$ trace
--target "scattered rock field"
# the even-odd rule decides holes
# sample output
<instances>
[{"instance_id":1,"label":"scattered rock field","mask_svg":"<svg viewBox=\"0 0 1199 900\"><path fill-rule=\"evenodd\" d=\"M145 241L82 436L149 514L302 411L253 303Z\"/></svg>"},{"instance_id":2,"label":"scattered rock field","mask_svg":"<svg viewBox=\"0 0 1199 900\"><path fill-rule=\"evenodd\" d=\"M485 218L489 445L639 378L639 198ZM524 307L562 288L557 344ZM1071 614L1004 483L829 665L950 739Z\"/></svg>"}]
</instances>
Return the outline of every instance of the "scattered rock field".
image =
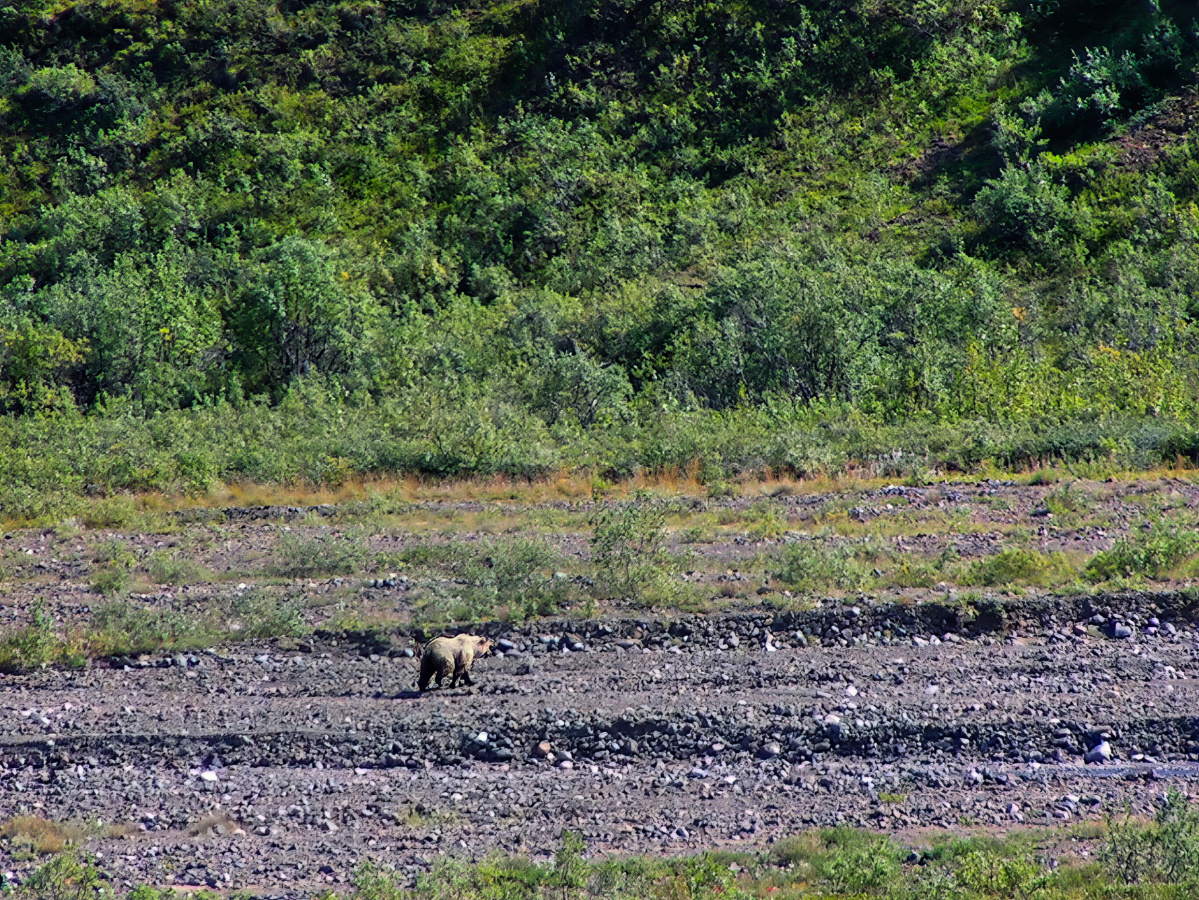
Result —
<instances>
[{"instance_id":1,"label":"scattered rock field","mask_svg":"<svg viewBox=\"0 0 1199 900\"><path fill-rule=\"evenodd\" d=\"M691 853L718 846L757 848L807 827L841 825L874 828L918 843L932 830L1006 829L1094 820L1126 810L1147 814L1168 787L1193 791L1199 767L1199 634L1188 593L1159 593L963 605L830 602L812 611L486 625L498 653L475 662L475 687L416 692L415 635L343 634L229 644L210 651L92 662L87 668L0 677L0 811L90 826L89 848L118 885L203 886L270 897L302 897L349 882L360 859L374 858L414 877L444 852L478 857L495 850L544 858L558 846L564 828L582 833L590 853ZM37 862L6 859L4 869L19 880Z\"/></svg>"}]
</instances>

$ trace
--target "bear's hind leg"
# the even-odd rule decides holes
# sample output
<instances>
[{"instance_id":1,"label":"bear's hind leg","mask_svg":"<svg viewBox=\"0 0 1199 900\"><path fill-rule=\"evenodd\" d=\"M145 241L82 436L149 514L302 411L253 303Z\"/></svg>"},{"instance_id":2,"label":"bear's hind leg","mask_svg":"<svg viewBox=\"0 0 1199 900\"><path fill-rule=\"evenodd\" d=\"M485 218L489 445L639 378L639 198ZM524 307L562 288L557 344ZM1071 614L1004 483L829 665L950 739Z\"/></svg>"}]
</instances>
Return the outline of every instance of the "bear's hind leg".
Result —
<instances>
[{"instance_id":1,"label":"bear's hind leg","mask_svg":"<svg viewBox=\"0 0 1199 900\"><path fill-rule=\"evenodd\" d=\"M444 679L452 673L453 669L453 665L452 661L446 661L438 669L436 680L439 687L441 687ZM456 673L452 678L450 687L454 687L456 680Z\"/></svg>"}]
</instances>

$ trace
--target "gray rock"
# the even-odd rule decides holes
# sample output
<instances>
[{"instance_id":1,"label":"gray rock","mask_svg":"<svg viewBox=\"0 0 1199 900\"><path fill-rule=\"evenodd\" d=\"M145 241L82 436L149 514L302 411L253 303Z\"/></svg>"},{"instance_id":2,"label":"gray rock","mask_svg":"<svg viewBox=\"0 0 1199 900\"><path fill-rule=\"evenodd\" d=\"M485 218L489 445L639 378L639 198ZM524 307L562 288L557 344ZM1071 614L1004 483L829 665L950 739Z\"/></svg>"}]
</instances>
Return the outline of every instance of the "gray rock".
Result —
<instances>
[{"instance_id":1,"label":"gray rock","mask_svg":"<svg viewBox=\"0 0 1199 900\"><path fill-rule=\"evenodd\" d=\"M1107 740L1103 740L1095 747L1088 751L1084 755L1084 761L1088 763L1101 763L1110 761L1113 757L1112 750L1110 744Z\"/></svg>"}]
</instances>

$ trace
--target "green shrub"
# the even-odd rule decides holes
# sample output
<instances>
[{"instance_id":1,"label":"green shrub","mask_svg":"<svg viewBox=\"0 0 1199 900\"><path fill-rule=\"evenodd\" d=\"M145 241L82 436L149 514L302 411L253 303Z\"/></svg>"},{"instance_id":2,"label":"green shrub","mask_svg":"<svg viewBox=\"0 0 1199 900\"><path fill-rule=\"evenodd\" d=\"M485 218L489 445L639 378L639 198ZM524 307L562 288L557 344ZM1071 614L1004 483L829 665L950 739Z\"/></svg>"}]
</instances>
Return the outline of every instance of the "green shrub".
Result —
<instances>
[{"instance_id":1,"label":"green shrub","mask_svg":"<svg viewBox=\"0 0 1199 900\"><path fill-rule=\"evenodd\" d=\"M494 588L498 602L506 606L517 617L552 614L568 596L568 580L557 577L556 569L563 561L560 551L550 543L540 538L520 538L513 541L487 540L483 548L487 553L477 579L481 588Z\"/></svg>"},{"instance_id":2,"label":"green shrub","mask_svg":"<svg viewBox=\"0 0 1199 900\"><path fill-rule=\"evenodd\" d=\"M277 545L279 560L275 568L278 574L293 577L311 577L319 575L348 575L358 573L366 569L371 556L363 535L358 532L319 532L308 535L294 530L281 536Z\"/></svg>"},{"instance_id":3,"label":"green shrub","mask_svg":"<svg viewBox=\"0 0 1199 900\"><path fill-rule=\"evenodd\" d=\"M32 610L32 623L0 637L0 672L18 672L45 666L59 661L63 655L63 645L56 633L52 617L39 605Z\"/></svg>"},{"instance_id":4,"label":"green shrub","mask_svg":"<svg viewBox=\"0 0 1199 900\"><path fill-rule=\"evenodd\" d=\"M163 550L150 553L143 564L150 581L156 584L182 585L194 580L200 575L200 566L181 552L171 552Z\"/></svg>"},{"instance_id":5,"label":"green shrub","mask_svg":"<svg viewBox=\"0 0 1199 900\"><path fill-rule=\"evenodd\" d=\"M1174 520L1148 519L1129 533L1118 538L1111 550L1098 552L1087 564L1083 573L1086 578L1096 583L1122 578L1142 577L1151 579L1162 577L1199 553L1199 536L1192 529Z\"/></svg>"},{"instance_id":6,"label":"green shrub","mask_svg":"<svg viewBox=\"0 0 1199 900\"><path fill-rule=\"evenodd\" d=\"M590 517L592 561L596 574L597 591L606 597L627 600L635 604L653 605L667 600L672 586L674 567L665 551L666 521L672 509L671 505L639 492L630 502L621 504L599 501Z\"/></svg>"},{"instance_id":7,"label":"green shrub","mask_svg":"<svg viewBox=\"0 0 1199 900\"><path fill-rule=\"evenodd\" d=\"M818 593L832 589L850 591L864 589L874 577L872 573L873 563L884 551L873 539L862 543L827 544L817 540L788 543L771 556L772 566L771 575L790 588L805 593Z\"/></svg>"},{"instance_id":8,"label":"green shrub","mask_svg":"<svg viewBox=\"0 0 1199 900\"><path fill-rule=\"evenodd\" d=\"M93 571L91 579L91 590L106 596L114 596L124 591L128 584L134 567L137 561L133 553L121 539L111 539L97 545L93 553L93 560L101 566Z\"/></svg>"},{"instance_id":9,"label":"green shrub","mask_svg":"<svg viewBox=\"0 0 1199 900\"><path fill-rule=\"evenodd\" d=\"M1183 885L1193 892L1199 885L1199 813L1183 793L1171 787L1151 824L1140 824L1127 815L1120 821L1108 816L1108 837L1101 846L1099 858L1107 874L1129 885L1150 884Z\"/></svg>"},{"instance_id":10,"label":"green shrub","mask_svg":"<svg viewBox=\"0 0 1199 900\"><path fill-rule=\"evenodd\" d=\"M115 896L112 886L107 882L90 857L73 853L63 853L56 856L29 875L15 894L21 900L93 900Z\"/></svg>"},{"instance_id":11,"label":"green shrub","mask_svg":"<svg viewBox=\"0 0 1199 900\"><path fill-rule=\"evenodd\" d=\"M759 503L750 508L746 517L747 530L752 537L770 539L781 537L788 529L788 522L786 517L777 507L767 503Z\"/></svg>"},{"instance_id":12,"label":"green shrub","mask_svg":"<svg viewBox=\"0 0 1199 900\"><path fill-rule=\"evenodd\" d=\"M90 652L98 656L129 655L164 651L206 648L222 640L258 638L299 635L307 630L300 605L292 601L283 601L262 591L249 591L226 600L212 602L200 608L185 609L176 606L146 607L137 605L127 599L109 602L94 611L83 638Z\"/></svg>"},{"instance_id":13,"label":"green shrub","mask_svg":"<svg viewBox=\"0 0 1199 900\"><path fill-rule=\"evenodd\" d=\"M1006 548L993 556L974 561L966 568L961 580L964 585L996 586L1013 585L1045 585L1059 583L1073 577L1073 571L1067 558L1060 551L1047 555L1035 550L1023 548Z\"/></svg>"},{"instance_id":14,"label":"green shrub","mask_svg":"<svg viewBox=\"0 0 1199 900\"><path fill-rule=\"evenodd\" d=\"M225 630L230 637L249 639L285 636L295 636L305 633L307 629L301 605L295 601L282 601L276 596L260 590L250 590L236 596L231 603L230 618L225 624Z\"/></svg>"},{"instance_id":15,"label":"green shrub","mask_svg":"<svg viewBox=\"0 0 1199 900\"><path fill-rule=\"evenodd\" d=\"M900 850L889 838L876 836L861 830L838 828L813 830L778 842L770 849L769 858L773 863L792 867L796 877L806 880L815 879L839 894L849 893L855 896L876 892L895 880L900 871Z\"/></svg>"},{"instance_id":16,"label":"green shrub","mask_svg":"<svg viewBox=\"0 0 1199 900\"><path fill-rule=\"evenodd\" d=\"M995 850L981 849L970 850L956 860L953 870L956 880L961 887L978 895L997 898L1027 898L1050 897L1049 888L1050 876L1028 851L1022 850L1012 851L1008 847Z\"/></svg>"},{"instance_id":17,"label":"green shrub","mask_svg":"<svg viewBox=\"0 0 1199 900\"><path fill-rule=\"evenodd\" d=\"M93 611L86 638L90 651L99 656L134 655L162 650L193 649L209 646L216 638L216 630L200 611L186 612L173 607L141 607L126 599L110 601Z\"/></svg>"}]
</instances>

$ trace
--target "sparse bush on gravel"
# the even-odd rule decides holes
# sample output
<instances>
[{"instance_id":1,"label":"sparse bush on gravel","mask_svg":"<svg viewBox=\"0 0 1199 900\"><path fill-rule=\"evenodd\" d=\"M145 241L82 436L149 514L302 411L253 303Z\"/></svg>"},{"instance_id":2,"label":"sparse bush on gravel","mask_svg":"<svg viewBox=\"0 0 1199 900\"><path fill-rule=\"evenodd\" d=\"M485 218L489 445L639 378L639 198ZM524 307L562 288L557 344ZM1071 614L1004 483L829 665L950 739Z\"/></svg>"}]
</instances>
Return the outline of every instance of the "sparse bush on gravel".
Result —
<instances>
[{"instance_id":1,"label":"sparse bush on gravel","mask_svg":"<svg viewBox=\"0 0 1199 900\"><path fill-rule=\"evenodd\" d=\"M507 607L510 617L525 618L536 615L549 615L556 611L568 594L568 581L556 577L555 569L562 564L562 555L554 546L540 538L530 537L507 541L488 541L484 543L485 556L482 561L478 579L481 590L494 591L498 602Z\"/></svg>"},{"instance_id":2,"label":"sparse bush on gravel","mask_svg":"<svg viewBox=\"0 0 1199 900\"><path fill-rule=\"evenodd\" d=\"M963 585L995 586L1012 585L1048 585L1059 584L1069 580L1074 576L1074 572L1066 556L1059 552L1043 554L1036 550L1025 548L1007 548L992 556L972 562L965 570L961 580Z\"/></svg>"},{"instance_id":3,"label":"sparse bush on gravel","mask_svg":"<svg viewBox=\"0 0 1199 900\"><path fill-rule=\"evenodd\" d=\"M654 606L667 602L676 586L673 582L676 566L665 551L666 521L672 510L670 504L652 497L647 492L638 492L630 502L621 504L599 501L589 521L593 531L591 540L597 592L607 598L624 599L636 605Z\"/></svg>"},{"instance_id":4,"label":"sparse bush on gravel","mask_svg":"<svg viewBox=\"0 0 1199 900\"><path fill-rule=\"evenodd\" d=\"M52 617L39 606L34 608L30 624L0 638L0 672L20 672L53 664L78 662L80 649L76 642L61 637L57 634Z\"/></svg>"},{"instance_id":5,"label":"sparse bush on gravel","mask_svg":"<svg viewBox=\"0 0 1199 900\"><path fill-rule=\"evenodd\" d=\"M130 550L120 539L112 539L96 546L93 556L99 567L92 575L91 587L94 592L110 597L123 593L129 582L132 571L138 560Z\"/></svg>"},{"instance_id":6,"label":"sparse bush on gravel","mask_svg":"<svg viewBox=\"0 0 1199 900\"><path fill-rule=\"evenodd\" d=\"M182 584L196 580L200 574L201 567L195 562L179 552L169 553L165 551L155 551L148 556L143 564L147 576L153 584Z\"/></svg>"},{"instance_id":7,"label":"sparse bush on gravel","mask_svg":"<svg viewBox=\"0 0 1199 900\"><path fill-rule=\"evenodd\" d=\"M397 553L380 553L377 562L390 568L414 568L440 580L421 615L428 621L474 621L499 617L514 620L555 613L571 598L571 582L558 576L556 571L565 561L562 553L547 540L534 536L487 538L478 544L450 542L416 544Z\"/></svg>"},{"instance_id":8,"label":"sparse bush on gravel","mask_svg":"<svg viewBox=\"0 0 1199 900\"><path fill-rule=\"evenodd\" d=\"M1121 578L1140 577L1154 579L1164 576L1199 553L1199 535L1193 530L1193 526L1187 527L1176 521L1158 518L1148 519L1129 533L1118 538L1111 550L1097 553L1085 567L1084 576L1095 584Z\"/></svg>"},{"instance_id":9,"label":"sparse bush on gravel","mask_svg":"<svg viewBox=\"0 0 1199 900\"><path fill-rule=\"evenodd\" d=\"M194 649L210 645L217 638L210 622L197 613L187 613L172 607L141 607L127 599L111 601L94 611L87 635L87 644L97 656L129 655L145 653L163 649Z\"/></svg>"},{"instance_id":10,"label":"sparse bush on gravel","mask_svg":"<svg viewBox=\"0 0 1199 900\"><path fill-rule=\"evenodd\" d=\"M348 575L360 572L367 568L371 557L362 534L357 531L304 534L290 532L283 535L278 542L277 550L280 560L277 566L277 574L293 577L312 577L318 575Z\"/></svg>"},{"instance_id":11,"label":"sparse bush on gravel","mask_svg":"<svg viewBox=\"0 0 1199 900\"><path fill-rule=\"evenodd\" d=\"M236 637L242 639L250 639L300 635L307 630L300 605L292 601L283 601L271 594L262 591L252 590L233 598L230 617L226 620L223 637Z\"/></svg>"},{"instance_id":12,"label":"sparse bush on gravel","mask_svg":"<svg viewBox=\"0 0 1199 900\"><path fill-rule=\"evenodd\" d=\"M1199 812L1180 791L1171 787L1151 824L1136 822L1128 813L1122 820L1108 819L1108 835L1100 850L1100 861L1110 876L1127 885L1161 884L1186 887L1192 897L1199 888Z\"/></svg>"},{"instance_id":13,"label":"sparse bush on gravel","mask_svg":"<svg viewBox=\"0 0 1199 900\"><path fill-rule=\"evenodd\" d=\"M872 566L885 552L873 539L857 544L828 545L814 540L787 544L774 555L774 567L770 574L791 589L806 593L817 593L833 590L853 591L867 587L873 579Z\"/></svg>"},{"instance_id":14,"label":"sparse bush on gravel","mask_svg":"<svg viewBox=\"0 0 1199 900\"><path fill-rule=\"evenodd\" d=\"M129 599L114 600L96 609L81 638L90 653L96 656L122 656L170 650L191 650L209 647L222 640L293 636L303 633L306 629L300 605L260 591L250 591L227 600L209 603L202 609L182 609L174 606L154 607L139 606Z\"/></svg>"},{"instance_id":15,"label":"sparse bush on gravel","mask_svg":"<svg viewBox=\"0 0 1199 900\"><path fill-rule=\"evenodd\" d=\"M786 533L788 526L787 518L777 507L763 502L751 507L746 516L746 523L749 534L755 538L768 539L777 538Z\"/></svg>"}]
</instances>

